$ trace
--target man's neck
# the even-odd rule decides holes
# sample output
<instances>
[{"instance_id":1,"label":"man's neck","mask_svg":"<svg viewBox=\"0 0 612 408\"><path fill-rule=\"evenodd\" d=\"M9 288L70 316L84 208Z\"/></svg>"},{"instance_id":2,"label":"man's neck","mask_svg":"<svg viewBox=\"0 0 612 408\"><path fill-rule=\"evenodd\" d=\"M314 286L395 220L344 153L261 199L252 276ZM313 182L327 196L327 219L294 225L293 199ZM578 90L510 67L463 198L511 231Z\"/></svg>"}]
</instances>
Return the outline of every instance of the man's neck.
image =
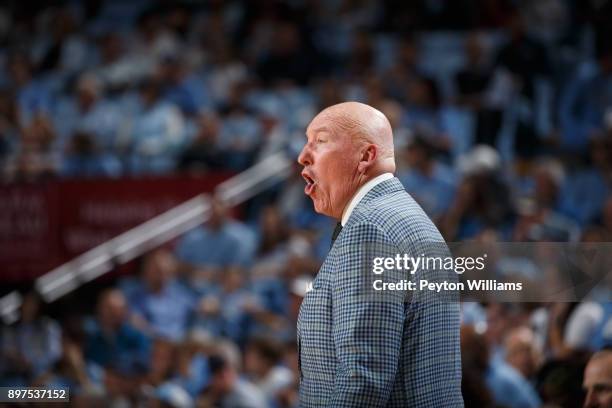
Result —
<instances>
[{"instance_id":1,"label":"man's neck","mask_svg":"<svg viewBox=\"0 0 612 408\"><path fill-rule=\"evenodd\" d=\"M361 184L348 202L343 211L340 221L343 227L350 217L352 212L357 205L370 190L379 183L393 177L393 174L390 172L383 172L369 179Z\"/></svg>"}]
</instances>

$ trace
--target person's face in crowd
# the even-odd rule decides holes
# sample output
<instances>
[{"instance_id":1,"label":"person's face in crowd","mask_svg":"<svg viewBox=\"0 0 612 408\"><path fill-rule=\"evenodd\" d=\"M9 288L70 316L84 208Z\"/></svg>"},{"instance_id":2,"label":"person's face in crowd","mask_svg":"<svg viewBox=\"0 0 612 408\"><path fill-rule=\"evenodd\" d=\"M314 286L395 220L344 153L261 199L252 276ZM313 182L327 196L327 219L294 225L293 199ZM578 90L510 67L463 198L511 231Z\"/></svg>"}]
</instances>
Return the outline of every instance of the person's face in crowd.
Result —
<instances>
[{"instance_id":1,"label":"person's face in crowd","mask_svg":"<svg viewBox=\"0 0 612 408\"><path fill-rule=\"evenodd\" d=\"M480 37L477 33L472 33L468 38L466 42L465 49L470 65L478 65L482 60L484 51L482 41Z\"/></svg>"},{"instance_id":2,"label":"person's face in crowd","mask_svg":"<svg viewBox=\"0 0 612 408\"><path fill-rule=\"evenodd\" d=\"M121 39L118 35L114 33L110 33L103 38L101 42L101 58L104 63L111 63L115 61L119 60L122 55L123 51L123 47Z\"/></svg>"},{"instance_id":3,"label":"person's face in crowd","mask_svg":"<svg viewBox=\"0 0 612 408\"><path fill-rule=\"evenodd\" d=\"M48 148L55 138L55 134L53 130L53 127L48 118L42 115L37 115L28 126L22 129L21 136L21 140L24 150L42 151Z\"/></svg>"},{"instance_id":4,"label":"person's face in crowd","mask_svg":"<svg viewBox=\"0 0 612 408\"><path fill-rule=\"evenodd\" d=\"M77 94L78 102L81 108L86 110L93 106L97 99L98 95L98 91L97 86L92 80L86 80L78 85Z\"/></svg>"},{"instance_id":5,"label":"person's face in crowd","mask_svg":"<svg viewBox=\"0 0 612 408\"><path fill-rule=\"evenodd\" d=\"M551 175L545 171L540 170L535 173L535 190L536 200L539 206L545 208L553 206L556 200L558 189L557 185L555 181Z\"/></svg>"},{"instance_id":6,"label":"person's face in crowd","mask_svg":"<svg viewBox=\"0 0 612 408\"><path fill-rule=\"evenodd\" d=\"M434 108L436 104L434 94L430 83L426 79L420 79L409 83L407 89L407 93L409 103L417 107L426 108Z\"/></svg>"},{"instance_id":7,"label":"person's face in crowd","mask_svg":"<svg viewBox=\"0 0 612 408\"><path fill-rule=\"evenodd\" d=\"M460 341L462 357L462 364L468 367L476 368L480 371L483 371L487 369L489 361L490 348L486 341L485 336L476 331L474 327L469 325L462 325L460 332Z\"/></svg>"},{"instance_id":8,"label":"person's face in crowd","mask_svg":"<svg viewBox=\"0 0 612 408\"><path fill-rule=\"evenodd\" d=\"M215 394L221 396L225 395L231 392L238 377L236 371L228 363L227 365L214 374L212 378L209 386L211 391Z\"/></svg>"},{"instance_id":9,"label":"person's face in crowd","mask_svg":"<svg viewBox=\"0 0 612 408\"><path fill-rule=\"evenodd\" d=\"M145 262L143 278L150 291L156 292L162 290L173 276L176 269L176 262L172 254L166 250L159 250L149 255L149 256Z\"/></svg>"},{"instance_id":10,"label":"person's face in crowd","mask_svg":"<svg viewBox=\"0 0 612 408\"><path fill-rule=\"evenodd\" d=\"M241 269L237 267L229 267L226 271L223 281L223 287L226 292L230 293L235 291L241 288L244 280L243 274Z\"/></svg>"},{"instance_id":11,"label":"person's face in crowd","mask_svg":"<svg viewBox=\"0 0 612 408\"><path fill-rule=\"evenodd\" d=\"M143 85L140 90L140 95L142 103L147 107L151 106L158 100L160 91L159 86L156 82L150 82Z\"/></svg>"},{"instance_id":12,"label":"person's face in crowd","mask_svg":"<svg viewBox=\"0 0 612 408\"><path fill-rule=\"evenodd\" d=\"M587 394L584 404L584 408L612 408L612 351L604 351L602 355L596 354L589 362L585 370L583 383L583 387Z\"/></svg>"},{"instance_id":13,"label":"person's face in crowd","mask_svg":"<svg viewBox=\"0 0 612 408\"><path fill-rule=\"evenodd\" d=\"M125 298L122 293L116 290L105 293L98 308L98 316L103 326L111 328L116 328L120 326L126 318L127 312L127 307Z\"/></svg>"},{"instance_id":14,"label":"person's face in crowd","mask_svg":"<svg viewBox=\"0 0 612 408\"><path fill-rule=\"evenodd\" d=\"M260 377L264 376L270 367L266 360L263 358L255 347L247 347L244 357L244 367L246 372L251 375L255 377Z\"/></svg>"},{"instance_id":15,"label":"person's face in crowd","mask_svg":"<svg viewBox=\"0 0 612 408\"><path fill-rule=\"evenodd\" d=\"M37 317L39 312L40 307L40 303L39 299L36 294L30 293L26 295L22 304L21 313L21 318L23 322L30 322L34 321Z\"/></svg>"},{"instance_id":16,"label":"person's face in crowd","mask_svg":"<svg viewBox=\"0 0 612 408\"><path fill-rule=\"evenodd\" d=\"M151 366L149 371L153 381L163 381L172 370L175 359L174 346L169 341L161 340L157 340L152 347L150 362Z\"/></svg>"},{"instance_id":17,"label":"person's face in crowd","mask_svg":"<svg viewBox=\"0 0 612 408\"><path fill-rule=\"evenodd\" d=\"M486 337L490 345L500 344L506 331L507 327L507 322L508 318L506 314L501 306L497 304L491 304L487 309L487 326Z\"/></svg>"},{"instance_id":18,"label":"person's face in crowd","mask_svg":"<svg viewBox=\"0 0 612 408\"><path fill-rule=\"evenodd\" d=\"M219 131L220 125L219 118L214 114L202 114L198 119L198 132L196 136L196 140L203 142L209 142L213 144L216 142Z\"/></svg>"},{"instance_id":19,"label":"person's face in crowd","mask_svg":"<svg viewBox=\"0 0 612 408\"><path fill-rule=\"evenodd\" d=\"M297 160L304 168L302 175L306 181L305 194L311 198L316 212L338 219L342 217L343 210L358 187L357 181L359 158L359 150L358 145L348 133L337 131L330 117L325 112L315 117L307 129L307 142Z\"/></svg>"},{"instance_id":20,"label":"person's face in crowd","mask_svg":"<svg viewBox=\"0 0 612 408\"><path fill-rule=\"evenodd\" d=\"M174 84L179 83L183 76L184 72L185 72L181 63L176 56L169 56L160 64L159 71L159 76L162 81L167 84Z\"/></svg>"},{"instance_id":21,"label":"person's face in crowd","mask_svg":"<svg viewBox=\"0 0 612 408\"><path fill-rule=\"evenodd\" d=\"M405 39L400 45L398 55L398 59L404 67L411 67L416 65L418 57L418 51L417 47L415 43L412 39Z\"/></svg>"},{"instance_id":22,"label":"person's face in crowd","mask_svg":"<svg viewBox=\"0 0 612 408\"><path fill-rule=\"evenodd\" d=\"M23 56L18 56L12 60L9 66L10 73L12 78L16 84L21 85L28 83L31 77L31 70L29 61Z\"/></svg>"},{"instance_id":23,"label":"person's face in crowd","mask_svg":"<svg viewBox=\"0 0 612 408\"><path fill-rule=\"evenodd\" d=\"M506 361L520 372L522 373L525 378L531 377L535 372L536 366L535 355L535 351L533 347L534 341L534 336L532 331L526 327L521 327L511 331L508 335L505 343L506 353Z\"/></svg>"},{"instance_id":24,"label":"person's face in crowd","mask_svg":"<svg viewBox=\"0 0 612 408\"><path fill-rule=\"evenodd\" d=\"M270 234L275 236L279 234L283 227L282 220L277 207L275 206L269 206L264 208L263 212L261 216L261 226L262 230L266 235Z\"/></svg>"},{"instance_id":25,"label":"person's face in crowd","mask_svg":"<svg viewBox=\"0 0 612 408\"><path fill-rule=\"evenodd\" d=\"M300 38L298 30L295 24L285 23L278 26L275 35L275 40L272 45L273 52L279 55L285 55L290 54L298 50L300 46Z\"/></svg>"},{"instance_id":26,"label":"person's face in crowd","mask_svg":"<svg viewBox=\"0 0 612 408\"><path fill-rule=\"evenodd\" d=\"M227 209L224 204L217 200L213 200L211 204L211 213L209 218L206 224L213 230L217 230L222 227L225 221L227 214Z\"/></svg>"},{"instance_id":27,"label":"person's face in crowd","mask_svg":"<svg viewBox=\"0 0 612 408\"><path fill-rule=\"evenodd\" d=\"M293 345L286 348L284 358L284 362L287 367L293 372L296 377L296 379L299 374L299 369L298 358L297 345Z\"/></svg>"},{"instance_id":28,"label":"person's face in crowd","mask_svg":"<svg viewBox=\"0 0 612 408\"><path fill-rule=\"evenodd\" d=\"M408 164L411 168L415 168L419 169L423 167L428 161L428 156L426 150L421 146L417 144L413 144L407 147L406 154L406 159Z\"/></svg>"}]
</instances>

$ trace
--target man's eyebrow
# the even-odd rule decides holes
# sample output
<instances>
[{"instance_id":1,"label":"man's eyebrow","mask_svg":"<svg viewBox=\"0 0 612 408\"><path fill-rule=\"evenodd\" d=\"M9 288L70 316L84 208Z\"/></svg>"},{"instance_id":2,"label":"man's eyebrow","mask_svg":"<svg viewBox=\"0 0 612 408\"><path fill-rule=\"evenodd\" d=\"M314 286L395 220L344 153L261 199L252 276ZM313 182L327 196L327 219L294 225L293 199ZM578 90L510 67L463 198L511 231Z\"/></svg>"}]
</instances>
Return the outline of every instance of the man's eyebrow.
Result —
<instances>
[{"instance_id":1,"label":"man's eyebrow","mask_svg":"<svg viewBox=\"0 0 612 408\"><path fill-rule=\"evenodd\" d=\"M308 133L316 134L320 132L326 132L330 133L331 131L329 127L325 126L320 126L320 127L313 129L306 133L306 137L308 138Z\"/></svg>"}]
</instances>

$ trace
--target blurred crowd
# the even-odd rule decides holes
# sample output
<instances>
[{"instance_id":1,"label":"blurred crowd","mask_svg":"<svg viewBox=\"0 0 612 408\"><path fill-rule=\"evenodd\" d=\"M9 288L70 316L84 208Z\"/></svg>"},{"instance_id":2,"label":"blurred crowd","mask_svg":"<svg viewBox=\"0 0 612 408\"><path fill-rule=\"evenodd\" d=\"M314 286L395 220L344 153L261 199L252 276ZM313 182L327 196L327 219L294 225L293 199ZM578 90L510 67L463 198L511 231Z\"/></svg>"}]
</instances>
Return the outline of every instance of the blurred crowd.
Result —
<instances>
[{"instance_id":1,"label":"blurred crowd","mask_svg":"<svg viewBox=\"0 0 612 408\"><path fill-rule=\"evenodd\" d=\"M385 112L394 129L398 177L438 226L448 241L480 240L503 241L608 242L612 234L612 1L516 0L395 1L333 0L163 2L107 0L84 2L14 2L0 7L0 178L7 182L40 182L52 179L138 176L242 170L277 151L297 158L308 122L322 108L344 100L360 100ZM95 310L75 310L49 318L36 292L26 294L19 323L1 328L0 385L44 384L70 386L74 404L109 406L296 407L298 378L295 326L299 304L329 247L332 222L314 213L296 164L293 176L245 204L238 221L221 202L214 201L211 218L173 243L143 256L136 275L119 277L97 295ZM578 303L463 303L462 353L466 407L612 407L611 351L600 351L612 342L612 306L607 292Z\"/></svg>"}]
</instances>

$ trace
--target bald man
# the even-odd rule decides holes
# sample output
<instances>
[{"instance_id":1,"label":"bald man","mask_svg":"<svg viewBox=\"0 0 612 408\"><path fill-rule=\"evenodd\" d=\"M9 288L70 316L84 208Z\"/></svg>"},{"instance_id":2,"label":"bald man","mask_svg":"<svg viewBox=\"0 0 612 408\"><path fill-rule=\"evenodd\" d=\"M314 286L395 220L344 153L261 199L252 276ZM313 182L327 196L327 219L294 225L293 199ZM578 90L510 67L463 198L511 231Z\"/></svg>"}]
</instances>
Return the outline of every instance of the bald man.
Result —
<instances>
[{"instance_id":1,"label":"bald man","mask_svg":"<svg viewBox=\"0 0 612 408\"><path fill-rule=\"evenodd\" d=\"M584 404L584 408L612 408L612 349L606 349L594 354L591 358L586 366L583 381L583 387L586 392L586 398Z\"/></svg>"},{"instance_id":2,"label":"bald man","mask_svg":"<svg viewBox=\"0 0 612 408\"><path fill-rule=\"evenodd\" d=\"M305 192L313 201L315 210L337 220L330 251L302 303L298 320L298 339L300 378L300 407L462 407L459 331L459 307L456 298L437 297L430 291L374 290L374 281L393 282L412 277L407 271L386 271L382 274L373 274L374 258L407 254L415 257L448 254L446 244L435 226L394 176L395 166L392 129L387 119L379 110L354 101L328 107L317 115L306 129L307 142L298 158L306 184ZM412 278L437 280L440 271L418 271Z\"/></svg>"}]
</instances>

